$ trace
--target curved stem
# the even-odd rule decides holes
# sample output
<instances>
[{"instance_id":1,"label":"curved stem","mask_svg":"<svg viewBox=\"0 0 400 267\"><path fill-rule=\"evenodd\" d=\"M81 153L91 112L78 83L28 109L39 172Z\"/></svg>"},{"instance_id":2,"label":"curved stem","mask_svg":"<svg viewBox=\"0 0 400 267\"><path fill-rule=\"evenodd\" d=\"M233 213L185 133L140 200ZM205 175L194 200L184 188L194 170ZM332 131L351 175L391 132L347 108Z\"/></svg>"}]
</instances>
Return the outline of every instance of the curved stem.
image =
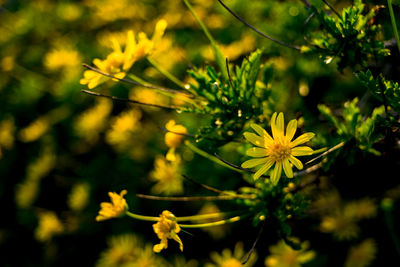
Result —
<instances>
[{"instance_id":1,"label":"curved stem","mask_svg":"<svg viewBox=\"0 0 400 267\"><path fill-rule=\"evenodd\" d=\"M250 196L246 197L246 196L235 195L211 196L199 196L179 197L158 196L156 196L140 194L135 195L140 198L148 199L152 200L171 201L201 201L222 200L230 200L240 198L252 199L255 197Z\"/></svg>"},{"instance_id":2,"label":"curved stem","mask_svg":"<svg viewBox=\"0 0 400 267\"><path fill-rule=\"evenodd\" d=\"M126 211L125 215L126 215L134 219L145 221L159 221L159 217L147 216L135 214L128 211Z\"/></svg>"},{"instance_id":3,"label":"curved stem","mask_svg":"<svg viewBox=\"0 0 400 267\"><path fill-rule=\"evenodd\" d=\"M160 65L160 64L150 57L147 57L148 62L158 71L174 83L180 87L185 90L188 90L182 82L176 77Z\"/></svg>"},{"instance_id":4,"label":"curved stem","mask_svg":"<svg viewBox=\"0 0 400 267\"><path fill-rule=\"evenodd\" d=\"M400 52L400 40L396 22L392 5L392 0L387 0L388 4L389 11L394 34L396 41L399 52Z\"/></svg>"},{"instance_id":5,"label":"curved stem","mask_svg":"<svg viewBox=\"0 0 400 267\"><path fill-rule=\"evenodd\" d=\"M224 220L217 221L215 222L199 224L179 224L180 227L185 228L199 228L212 227L222 225L239 221L249 216L250 216L250 214L246 214L246 215L237 216Z\"/></svg>"},{"instance_id":6,"label":"curved stem","mask_svg":"<svg viewBox=\"0 0 400 267\"><path fill-rule=\"evenodd\" d=\"M190 216L176 217L178 222L181 221L193 221L210 219L214 219L223 217L227 217L232 216L236 214L241 213L241 211L233 211L231 212L220 212L216 213L202 214Z\"/></svg>"}]
</instances>

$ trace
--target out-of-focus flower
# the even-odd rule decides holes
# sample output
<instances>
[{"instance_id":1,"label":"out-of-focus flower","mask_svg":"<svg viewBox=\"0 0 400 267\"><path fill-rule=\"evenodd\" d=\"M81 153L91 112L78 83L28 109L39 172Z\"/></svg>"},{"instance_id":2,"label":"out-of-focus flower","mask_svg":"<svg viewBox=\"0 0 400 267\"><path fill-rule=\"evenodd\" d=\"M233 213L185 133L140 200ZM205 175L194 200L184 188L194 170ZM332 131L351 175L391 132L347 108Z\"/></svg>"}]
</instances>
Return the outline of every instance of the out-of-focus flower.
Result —
<instances>
[{"instance_id":1,"label":"out-of-focus flower","mask_svg":"<svg viewBox=\"0 0 400 267\"><path fill-rule=\"evenodd\" d=\"M7 56L3 58L2 58L0 62L1 69L6 72L9 71L13 70L15 65L15 58L12 56Z\"/></svg>"},{"instance_id":2,"label":"out-of-focus flower","mask_svg":"<svg viewBox=\"0 0 400 267\"><path fill-rule=\"evenodd\" d=\"M114 146L117 150L121 150L125 148L129 147L129 143L131 142L132 137L132 133L139 128L139 121L142 115L140 110L136 109L131 109L130 111L123 112L113 119L111 126L111 129L108 130L106 134L106 141L110 144Z\"/></svg>"},{"instance_id":3,"label":"out-of-focus flower","mask_svg":"<svg viewBox=\"0 0 400 267\"><path fill-rule=\"evenodd\" d=\"M133 31L128 31L124 51L122 51L121 45L115 37L111 39L113 50L107 57L105 60L95 59L93 60L93 64L101 71L115 76L116 78L121 79L125 77L127 71L131 68L135 61L139 60L151 54L155 49L157 44L161 39L167 26L167 22L164 20L159 20L156 25L152 39L148 39L147 35L141 31L138 35L138 42L136 42ZM110 78L91 70L84 71L84 78L80 80L80 84L87 84L89 89L91 89L104 82L110 79Z\"/></svg>"},{"instance_id":4,"label":"out-of-focus flower","mask_svg":"<svg viewBox=\"0 0 400 267\"><path fill-rule=\"evenodd\" d=\"M166 132L164 140L166 145L170 148L167 154L166 158L170 161L176 161L175 150L180 144L185 137L185 134L187 134L187 132L186 128L182 125L176 124L174 120L170 120L165 126L165 128L170 132Z\"/></svg>"},{"instance_id":5,"label":"out-of-focus flower","mask_svg":"<svg viewBox=\"0 0 400 267\"><path fill-rule=\"evenodd\" d=\"M42 242L49 241L53 236L61 233L65 230L63 225L54 212L50 211L44 211L39 213L39 221L38 226L35 231L35 236L37 240Z\"/></svg>"},{"instance_id":6,"label":"out-of-focus flower","mask_svg":"<svg viewBox=\"0 0 400 267\"><path fill-rule=\"evenodd\" d=\"M336 212L338 213L327 216L324 216L320 225L320 231L327 233L332 233L337 239L342 240L349 240L357 237L360 230L354 218L346 216L340 212Z\"/></svg>"},{"instance_id":7,"label":"out-of-focus flower","mask_svg":"<svg viewBox=\"0 0 400 267\"><path fill-rule=\"evenodd\" d=\"M243 168L252 168L259 165L262 165L260 169L254 174L254 179L257 179L266 172L275 164L274 170L272 172L271 177L271 181L273 184L277 184L282 174L282 168L288 179L293 177L292 163L299 170L303 169L303 164L294 156L301 156L310 155L314 152L310 147L304 146L297 146L309 141L315 134L313 133L306 133L300 136L293 141L292 140L295 134L297 127L297 120L291 120L286 129L286 135L284 131L284 116L282 112L277 116L276 111L271 118L271 127L273 138L261 127L255 123L250 125L257 134L246 132L244 133L244 137L255 146L258 146L247 150L247 155L253 157L257 157L257 159L252 159L245 161L242 165Z\"/></svg>"},{"instance_id":8,"label":"out-of-focus flower","mask_svg":"<svg viewBox=\"0 0 400 267\"><path fill-rule=\"evenodd\" d=\"M61 69L64 68L73 68L80 65L82 61L81 57L78 51L72 49L62 48L60 49L54 49L50 51L45 55L44 62L44 66L48 69L52 71L56 71Z\"/></svg>"},{"instance_id":9,"label":"out-of-focus flower","mask_svg":"<svg viewBox=\"0 0 400 267\"><path fill-rule=\"evenodd\" d=\"M295 250L288 246L282 239L279 243L269 248L271 255L265 259L265 266L270 267L300 267L301 265L310 261L315 257L315 251L307 251L308 246L308 242L303 242L301 245L302 248L299 250Z\"/></svg>"},{"instance_id":10,"label":"out-of-focus flower","mask_svg":"<svg viewBox=\"0 0 400 267\"><path fill-rule=\"evenodd\" d=\"M180 227L177 223L176 218L170 211L164 210L160 216L159 221L153 225L153 229L156 234L160 240L160 243L153 246L153 252L159 253L162 249L166 249L168 246L168 239L172 239L179 243L179 247L182 252L183 250L183 244L181 240L177 234L181 231Z\"/></svg>"},{"instance_id":11,"label":"out-of-focus flower","mask_svg":"<svg viewBox=\"0 0 400 267\"><path fill-rule=\"evenodd\" d=\"M17 207L22 208L27 208L31 206L36 198L39 190L39 182L34 180L31 180L27 179L21 183L16 185L15 192L15 199Z\"/></svg>"},{"instance_id":12,"label":"out-of-focus flower","mask_svg":"<svg viewBox=\"0 0 400 267\"><path fill-rule=\"evenodd\" d=\"M243 243L239 242L235 245L235 247L232 253L232 251L228 249L224 249L221 254L214 252L211 253L210 256L213 262L214 263L207 263L206 262L205 267L248 267L254 266L255 263L257 259L257 255L254 251L246 264L242 265L242 262L246 254L246 253L243 249Z\"/></svg>"},{"instance_id":13,"label":"out-of-focus flower","mask_svg":"<svg viewBox=\"0 0 400 267\"><path fill-rule=\"evenodd\" d=\"M96 221L101 221L113 218L119 217L124 215L128 209L128 206L126 201L123 196L127 194L127 190L123 190L118 194L114 192L109 192L108 194L111 200L111 204L110 202L102 202L100 205L101 208L96 219Z\"/></svg>"},{"instance_id":14,"label":"out-of-focus flower","mask_svg":"<svg viewBox=\"0 0 400 267\"><path fill-rule=\"evenodd\" d=\"M107 99L101 99L99 98L94 106L80 114L76 119L74 126L75 131L79 136L85 138L86 142L94 143L98 140L100 132L104 130L107 125L107 118L112 108L112 102Z\"/></svg>"},{"instance_id":15,"label":"out-of-focus flower","mask_svg":"<svg viewBox=\"0 0 400 267\"><path fill-rule=\"evenodd\" d=\"M126 266L131 266L135 262L137 257L141 254L141 243L139 239L135 235L131 234L122 234L124 235L115 236L111 237L108 242L108 248L101 253L96 265L98 267L103 267Z\"/></svg>"},{"instance_id":16,"label":"out-of-focus flower","mask_svg":"<svg viewBox=\"0 0 400 267\"><path fill-rule=\"evenodd\" d=\"M221 50L224 56L228 58L232 61L237 59L241 56L249 53L255 50L255 38L251 35L247 34L243 34L243 35L240 39L240 40L233 42L228 45L218 45ZM207 47L202 51L202 55L208 60L213 60L214 56L212 51L213 50L208 47Z\"/></svg>"},{"instance_id":17,"label":"out-of-focus flower","mask_svg":"<svg viewBox=\"0 0 400 267\"><path fill-rule=\"evenodd\" d=\"M179 156L180 155L176 156L176 160L171 162L167 160L164 156L160 155L156 157L154 164L154 170L150 174L151 179L157 183L152 187L152 191L156 194L164 193L167 194L179 194L183 193L183 186L181 173L180 168L181 170L181 160Z\"/></svg>"},{"instance_id":18,"label":"out-of-focus flower","mask_svg":"<svg viewBox=\"0 0 400 267\"><path fill-rule=\"evenodd\" d=\"M147 266L151 266L158 267L158 266L162 267L166 267L168 266L163 258L159 255L155 254L153 250L153 246L147 243L138 256L135 260L135 264L132 266L136 267ZM178 267L177 265L173 265L174 267Z\"/></svg>"},{"instance_id":19,"label":"out-of-focus flower","mask_svg":"<svg viewBox=\"0 0 400 267\"><path fill-rule=\"evenodd\" d=\"M59 17L67 21L73 21L81 17L83 10L81 6L82 5L71 3L61 3L57 5L57 7L56 12Z\"/></svg>"},{"instance_id":20,"label":"out-of-focus flower","mask_svg":"<svg viewBox=\"0 0 400 267\"><path fill-rule=\"evenodd\" d=\"M211 237L215 239L220 239L224 237L226 235L227 231L227 225L221 225L219 226L200 228L204 231L210 234ZM221 212L219 208L215 205L211 203L206 203L201 209L198 214L201 215L201 214L205 214L220 213ZM222 220L225 218L222 216L218 218L214 218L213 220ZM198 222L200 223L209 222L211 221L204 220L201 221Z\"/></svg>"},{"instance_id":21,"label":"out-of-focus flower","mask_svg":"<svg viewBox=\"0 0 400 267\"><path fill-rule=\"evenodd\" d=\"M49 130L50 126L50 122L47 116L46 117L45 115L40 117L31 123L26 127L20 130L19 133L19 139L23 142L31 142L35 141L41 137Z\"/></svg>"},{"instance_id":22,"label":"out-of-focus flower","mask_svg":"<svg viewBox=\"0 0 400 267\"><path fill-rule=\"evenodd\" d=\"M90 185L86 183L79 183L74 185L71 192L68 197L68 205L71 210L76 211L82 211L87 205L89 200L90 190Z\"/></svg>"},{"instance_id":23,"label":"out-of-focus flower","mask_svg":"<svg viewBox=\"0 0 400 267\"><path fill-rule=\"evenodd\" d=\"M2 150L5 149L10 149L13 147L14 141L14 134L15 130L14 119L10 117L9 117L0 122L0 159L2 156Z\"/></svg>"},{"instance_id":24,"label":"out-of-focus flower","mask_svg":"<svg viewBox=\"0 0 400 267\"><path fill-rule=\"evenodd\" d=\"M347 256L346 261L344 266L347 267L365 267L370 266L373 261L375 258L377 251L376 243L375 243L373 239L366 239L358 245L351 248L350 249Z\"/></svg>"}]
</instances>

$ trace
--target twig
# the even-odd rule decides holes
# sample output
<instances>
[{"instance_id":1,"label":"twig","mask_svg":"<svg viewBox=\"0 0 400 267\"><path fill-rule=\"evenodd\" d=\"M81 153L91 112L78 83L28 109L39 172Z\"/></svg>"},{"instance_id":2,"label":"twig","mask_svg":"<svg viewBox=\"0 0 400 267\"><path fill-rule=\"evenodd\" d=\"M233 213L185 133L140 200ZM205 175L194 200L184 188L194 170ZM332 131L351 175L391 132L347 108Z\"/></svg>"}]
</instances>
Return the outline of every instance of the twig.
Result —
<instances>
[{"instance_id":1,"label":"twig","mask_svg":"<svg viewBox=\"0 0 400 267\"><path fill-rule=\"evenodd\" d=\"M155 104L150 103L146 103L130 99L122 98L117 97L103 94L96 92L91 91L83 89L82 88L81 92L91 95L97 96L98 97L102 97L118 101L126 102L130 103L143 105L161 108L170 109L175 110L179 108L175 106L166 106Z\"/></svg>"},{"instance_id":2,"label":"twig","mask_svg":"<svg viewBox=\"0 0 400 267\"><path fill-rule=\"evenodd\" d=\"M157 196L141 194L136 194L137 197L147 199L153 200L170 201L198 201L205 200L203 201L218 200L230 200L235 199L238 197L236 196L201 196L181 197L173 197L161 196Z\"/></svg>"},{"instance_id":3,"label":"twig","mask_svg":"<svg viewBox=\"0 0 400 267\"><path fill-rule=\"evenodd\" d=\"M305 165L307 165L317 160L322 157L323 157L332 152L344 146L345 142L342 142L338 144L328 150L316 157L305 163Z\"/></svg>"},{"instance_id":4,"label":"twig","mask_svg":"<svg viewBox=\"0 0 400 267\"><path fill-rule=\"evenodd\" d=\"M252 247L249 252L247 256L243 262L242 261L242 265L245 265L248 261L250 258L250 257L254 251L257 243L258 243L258 241L261 236L264 229L265 223L265 219L262 223L261 227L257 235L256 239L253 244Z\"/></svg>"},{"instance_id":5,"label":"twig","mask_svg":"<svg viewBox=\"0 0 400 267\"><path fill-rule=\"evenodd\" d=\"M265 38L266 38L280 45L296 50L300 51L301 50L300 47L285 43L274 38L262 32L250 24L245 20L242 18L232 10L226 5L224 3L222 0L218 0L219 3L230 13L237 19L257 33Z\"/></svg>"},{"instance_id":6,"label":"twig","mask_svg":"<svg viewBox=\"0 0 400 267\"><path fill-rule=\"evenodd\" d=\"M327 0L321 0L340 18L341 16L334 8Z\"/></svg>"}]
</instances>

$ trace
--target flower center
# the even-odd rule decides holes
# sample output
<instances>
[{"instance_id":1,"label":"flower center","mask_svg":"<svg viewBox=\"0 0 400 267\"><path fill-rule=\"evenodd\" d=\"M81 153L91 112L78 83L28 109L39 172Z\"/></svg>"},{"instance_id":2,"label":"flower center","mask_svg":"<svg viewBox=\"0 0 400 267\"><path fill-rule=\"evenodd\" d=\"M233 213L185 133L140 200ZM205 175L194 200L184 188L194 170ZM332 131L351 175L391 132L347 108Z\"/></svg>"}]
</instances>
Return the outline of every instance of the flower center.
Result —
<instances>
[{"instance_id":1,"label":"flower center","mask_svg":"<svg viewBox=\"0 0 400 267\"><path fill-rule=\"evenodd\" d=\"M282 161L287 158L291 155L291 149L287 144L283 144L279 142L274 142L268 149L269 155L273 160L278 162L281 161Z\"/></svg>"}]
</instances>

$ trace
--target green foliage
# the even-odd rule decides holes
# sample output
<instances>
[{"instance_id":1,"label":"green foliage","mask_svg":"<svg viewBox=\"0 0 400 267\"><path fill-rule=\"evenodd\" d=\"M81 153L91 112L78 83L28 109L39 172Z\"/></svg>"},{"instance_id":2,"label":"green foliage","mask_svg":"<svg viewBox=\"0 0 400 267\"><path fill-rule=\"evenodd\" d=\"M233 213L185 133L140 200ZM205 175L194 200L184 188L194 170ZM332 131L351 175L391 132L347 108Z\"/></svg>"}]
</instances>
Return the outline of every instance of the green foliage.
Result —
<instances>
[{"instance_id":1,"label":"green foliage","mask_svg":"<svg viewBox=\"0 0 400 267\"><path fill-rule=\"evenodd\" d=\"M269 94L266 89L266 85L271 77L271 68L261 69L260 65L262 52L257 50L244 60L240 66L235 66L235 71L231 74L229 82L223 82L220 75L212 66L207 66L205 70L201 69L195 69L188 72L197 83L191 86L199 97L205 99L206 103L204 107L191 109L187 111L203 114L208 114L212 115L211 124L200 129L199 134L200 137L206 137L222 138L230 140L238 135L242 130L244 125L247 121L259 117L263 112L262 105L264 101L268 100ZM263 81L258 80L259 74L264 70Z\"/></svg>"},{"instance_id":2,"label":"green foliage","mask_svg":"<svg viewBox=\"0 0 400 267\"><path fill-rule=\"evenodd\" d=\"M357 75L358 78L365 87L368 88L373 95L382 102L392 107L396 112L400 112L400 88L398 83L393 81L387 80L381 75L378 77L374 78L370 70L364 72L359 72Z\"/></svg>"},{"instance_id":3,"label":"green foliage","mask_svg":"<svg viewBox=\"0 0 400 267\"><path fill-rule=\"evenodd\" d=\"M377 39L380 32L380 26L374 23L374 18L380 6L376 6L367 12L364 11L365 6L360 0L356 0L350 7L344 8L340 17L333 16L336 14L328 15L325 11L312 7L313 12L316 14L318 19L321 24L323 30L314 34L311 43L316 48L310 49L320 53L326 63L330 63L334 58L339 58L338 68L341 69L348 67L354 68L359 65L366 67L371 60L381 56L385 56L389 55L389 50L385 49L383 41Z\"/></svg>"},{"instance_id":4,"label":"green foliage","mask_svg":"<svg viewBox=\"0 0 400 267\"><path fill-rule=\"evenodd\" d=\"M346 141L355 140L359 149L372 153L376 155L380 155L380 152L374 149L373 145L379 141L382 137L381 133L375 131L375 128L380 115L382 115L385 111L384 106L379 107L374 109L371 115L365 119L363 117L358 106L358 98L356 98L351 101L346 102L341 112L341 119L335 116L330 108L322 104L317 107L323 115L335 126L337 134Z\"/></svg>"}]
</instances>

